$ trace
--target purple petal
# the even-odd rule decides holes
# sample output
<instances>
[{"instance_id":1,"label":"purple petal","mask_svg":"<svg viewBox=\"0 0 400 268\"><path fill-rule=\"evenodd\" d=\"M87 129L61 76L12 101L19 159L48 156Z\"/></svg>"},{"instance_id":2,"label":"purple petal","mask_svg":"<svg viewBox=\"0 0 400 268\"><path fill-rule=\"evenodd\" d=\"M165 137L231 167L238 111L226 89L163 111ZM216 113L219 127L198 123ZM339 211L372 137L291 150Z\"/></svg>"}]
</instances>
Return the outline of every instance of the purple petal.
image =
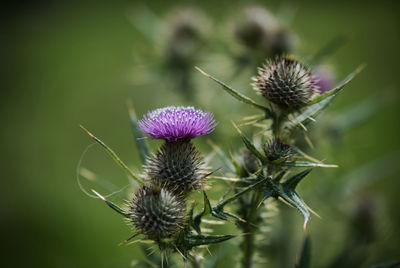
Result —
<instances>
[{"instance_id":1,"label":"purple petal","mask_svg":"<svg viewBox=\"0 0 400 268\"><path fill-rule=\"evenodd\" d=\"M143 132L144 132L153 139L162 139L170 141L175 141L183 139L192 139L198 136L208 134L214 130L216 123L211 113L203 111L199 109L197 110L193 107L180 107L170 106L168 107L162 108L149 112L139 121L139 125Z\"/></svg>"}]
</instances>

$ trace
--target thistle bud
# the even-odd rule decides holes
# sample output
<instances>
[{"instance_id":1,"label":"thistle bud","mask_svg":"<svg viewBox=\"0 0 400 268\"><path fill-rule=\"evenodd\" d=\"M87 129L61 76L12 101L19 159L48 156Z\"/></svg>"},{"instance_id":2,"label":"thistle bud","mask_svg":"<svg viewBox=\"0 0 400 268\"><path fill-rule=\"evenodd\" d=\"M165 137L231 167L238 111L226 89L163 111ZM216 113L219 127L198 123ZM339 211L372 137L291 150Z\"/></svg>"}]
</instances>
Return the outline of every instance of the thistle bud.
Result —
<instances>
[{"instance_id":1,"label":"thistle bud","mask_svg":"<svg viewBox=\"0 0 400 268\"><path fill-rule=\"evenodd\" d=\"M294 38L290 31L289 31L281 25L276 17L268 10L260 6L253 5L247 6L243 9L243 14L241 19L237 20L234 26L234 35L239 42L249 49L253 51L255 50L263 53L264 55L269 57L275 55L279 55L291 51L294 44Z\"/></svg>"},{"instance_id":2,"label":"thistle bud","mask_svg":"<svg viewBox=\"0 0 400 268\"><path fill-rule=\"evenodd\" d=\"M157 185L153 185L149 187L144 186L136 193L130 205L130 220L133 224L135 228L150 239L157 241L163 238L167 238L172 236L179 232L183 227L185 219L186 211L185 203L168 191L169 190L164 189Z\"/></svg>"},{"instance_id":3,"label":"thistle bud","mask_svg":"<svg viewBox=\"0 0 400 268\"><path fill-rule=\"evenodd\" d=\"M255 90L271 102L276 104L280 107L286 109L292 109L299 108L309 101L317 91L318 88L316 82L308 68L298 61L290 57L284 56L286 57L278 57L273 61L268 61L266 66L259 68L259 75L253 78L254 81L253 86Z\"/></svg>"},{"instance_id":4,"label":"thistle bud","mask_svg":"<svg viewBox=\"0 0 400 268\"><path fill-rule=\"evenodd\" d=\"M205 168L204 168L200 154L196 149L194 145L188 141L180 141L176 142L168 142L164 143L157 153L157 154L150 158L146 167L145 168L149 176L153 182L162 184L167 188L172 191L179 194L185 194L200 187L202 179L206 176Z\"/></svg>"},{"instance_id":5,"label":"thistle bud","mask_svg":"<svg viewBox=\"0 0 400 268\"><path fill-rule=\"evenodd\" d=\"M274 161L280 159L285 159L285 161L291 160L290 159L292 155L292 151L291 146L283 142L278 138L277 138L270 141L264 145L264 151L269 161Z\"/></svg>"}]
</instances>

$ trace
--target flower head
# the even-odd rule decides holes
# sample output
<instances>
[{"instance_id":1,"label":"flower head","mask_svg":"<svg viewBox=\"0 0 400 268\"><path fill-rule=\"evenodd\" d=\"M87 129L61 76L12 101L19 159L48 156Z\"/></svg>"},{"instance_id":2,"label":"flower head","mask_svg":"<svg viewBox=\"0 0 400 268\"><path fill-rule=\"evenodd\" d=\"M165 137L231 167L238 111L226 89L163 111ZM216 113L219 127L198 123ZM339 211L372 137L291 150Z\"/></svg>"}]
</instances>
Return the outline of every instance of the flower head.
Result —
<instances>
[{"instance_id":1,"label":"flower head","mask_svg":"<svg viewBox=\"0 0 400 268\"><path fill-rule=\"evenodd\" d=\"M193 107L180 107L171 106L162 108L149 112L139 122L140 128L153 139L163 139L169 141L174 141L192 139L198 136L200 136L211 133L216 125L215 121L212 114L208 112L204 112L199 109L197 110Z\"/></svg>"},{"instance_id":2,"label":"flower head","mask_svg":"<svg viewBox=\"0 0 400 268\"><path fill-rule=\"evenodd\" d=\"M280 159L284 159L285 161L290 160L290 159L292 155L292 150L291 146L285 143L280 139L276 138L271 140L264 145L264 151L269 161L274 161Z\"/></svg>"},{"instance_id":3,"label":"flower head","mask_svg":"<svg viewBox=\"0 0 400 268\"><path fill-rule=\"evenodd\" d=\"M170 237L179 232L183 227L186 215L186 207L184 202L167 190L157 185L153 185L151 186L144 186L136 193L130 205L130 215L129 219L139 231L150 239L155 240Z\"/></svg>"},{"instance_id":4,"label":"flower head","mask_svg":"<svg viewBox=\"0 0 400 268\"><path fill-rule=\"evenodd\" d=\"M259 69L259 74L257 77L253 78L255 82L253 84L254 89L271 102L274 103L283 108L299 108L310 100L317 91L318 88L316 82L309 69L300 62L290 57L277 57L276 60L268 62L268 66Z\"/></svg>"}]
</instances>

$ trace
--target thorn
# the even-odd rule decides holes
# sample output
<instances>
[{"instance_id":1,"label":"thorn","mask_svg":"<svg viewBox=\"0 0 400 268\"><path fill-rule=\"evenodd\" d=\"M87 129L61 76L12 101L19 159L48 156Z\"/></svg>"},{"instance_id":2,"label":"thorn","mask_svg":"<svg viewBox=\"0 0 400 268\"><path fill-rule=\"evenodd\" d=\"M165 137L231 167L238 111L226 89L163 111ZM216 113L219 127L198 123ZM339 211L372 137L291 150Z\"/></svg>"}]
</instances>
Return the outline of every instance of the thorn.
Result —
<instances>
[{"instance_id":1,"label":"thorn","mask_svg":"<svg viewBox=\"0 0 400 268\"><path fill-rule=\"evenodd\" d=\"M310 116L306 118L308 118L308 119L314 122L316 122L316 118L315 120L314 118Z\"/></svg>"},{"instance_id":2,"label":"thorn","mask_svg":"<svg viewBox=\"0 0 400 268\"><path fill-rule=\"evenodd\" d=\"M212 255L211 251L210 251L208 246L206 246L206 249L210 256L212 256Z\"/></svg>"},{"instance_id":3,"label":"thorn","mask_svg":"<svg viewBox=\"0 0 400 268\"><path fill-rule=\"evenodd\" d=\"M200 69L199 67L195 66L195 69L205 76L209 78L211 78L211 76L207 73Z\"/></svg>"},{"instance_id":4,"label":"thorn","mask_svg":"<svg viewBox=\"0 0 400 268\"><path fill-rule=\"evenodd\" d=\"M246 233L242 233L235 236L238 237L249 235L252 233L248 232Z\"/></svg>"},{"instance_id":5,"label":"thorn","mask_svg":"<svg viewBox=\"0 0 400 268\"><path fill-rule=\"evenodd\" d=\"M367 63L363 63L359 65L355 71L356 73L360 73L367 65Z\"/></svg>"},{"instance_id":6,"label":"thorn","mask_svg":"<svg viewBox=\"0 0 400 268\"><path fill-rule=\"evenodd\" d=\"M241 130L240 130L236 124L235 124L233 120L231 120L231 122L234 127L238 132L240 134L242 134Z\"/></svg>"},{"instance_id":7,"label":"thorn","mask_svg":"<svg viewBox=\"0 0 400 268\"><path fill-rule=\"evenodd\" d=\"M82 125L80 125L80 128L84 130L92 139L97 140L97 138L89 131Z\"/></svg>"},{"instance_id":8,"label":"thorn","mask_svg":"<svg viewBox=\"0 0 400 268\"><path fill-rule=\"evenodd\" d=\"M91 189L92 192L105 202L107 202L107 199L101 195L96 191L93 189Z\"/></svg>"},{"instance_id":9,"label":"thorn","mask_svg":"<svg viewBox=\"0 0 400 268\"><path fill-rule=\"evenodd\" d=\"M140 234L142 233L139 232L132 235L132 236L118 244L118 246L121 246L125 244L130 240L134 238Z\"/></svg>"},{"instance_id":10,"label":"thorn","mask_svg":"<svg viewBox=\"0 0 400 268\"><path fill-rule=\"evenodd\" d=\"M313 214L320 219L322 219L322 217L316 212L312 209L306 204L307 209Z\"/></svg>"}]
</instances>

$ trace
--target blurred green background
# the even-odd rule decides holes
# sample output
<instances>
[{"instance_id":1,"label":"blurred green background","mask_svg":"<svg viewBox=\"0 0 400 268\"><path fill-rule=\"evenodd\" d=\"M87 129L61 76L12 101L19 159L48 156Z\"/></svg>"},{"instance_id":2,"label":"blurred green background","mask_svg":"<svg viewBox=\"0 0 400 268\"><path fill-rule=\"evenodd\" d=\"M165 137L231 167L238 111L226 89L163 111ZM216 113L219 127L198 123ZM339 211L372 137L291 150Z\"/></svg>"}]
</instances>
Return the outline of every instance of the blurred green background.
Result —
<instances>
[{"instance_id":1,"label":"blurred green background","mask_svg":"<svg viewBox=\"0 0 400 268\"><path fill-rule=\"evenodd\" d=\"M82 153L91 141L79 128L79 123L84 125L109 145L133 168L140 171L140 163L132 135L126 104L127 99L131 99L138 116L151 109L168 105L194 105L215 113L219 125L213 134L197 141L203 153L211 151L206 139L210 139L224 149L240 147L240 142L230 122L256 112L237 103L217 86L200 75L194 69L190 71L195 85L195 98L189 101L165 83L157 54L152 42L132 24L145 5L128 1L22 1L5 5L1 52L3 76L1 115L2 166L1 193L2 267L128 267L133 259L141 256L137 245L117 246L121 241L130 236L131 230L118 215L110 210L99 200L90 198L79 189L76 179L76 168ZM400 38L398 33L400 5L389 1L369 2L331 1L312 1L292 2L268 1L259 3L275 12L283 9L295 12L290 27L300 41L296 53L303 56L314 53L333 38L345 34L349 40L328 61L334 66L338 77L343 78L361 63L367 63L367 67L341 94L327 112L334 114L372 96L384 95L384 104L368 121L345 133L337 144L322 135L313 153L328 162L339 164L340 169L316 170L300 188L305 200L322 218L313 217L307 229L313 240L313 265L324 268L342 248L348 231L348 220L358 201L364 198L373 200L377 236L369 246L369 252L363 267L400 257L399 164L399 85L398 70ZM195 64L254 97L248 84L255 70L249 69L241 74L241 78L230 81L233 72L221 45L229 34L228 23L239 12L243 1L203 1L190 3L203 10L210 22L205 48ZM119 187L128 184L125 175L102 150L96 146L85 156L83 165ZM146 7L162 18L170 11L188 1L151 1ZM297 223L292 230L296 236L289 262L294 259L302 235L301 216L293 209L291 218ZM344 178L358 178L359 183L349 194L331 193L337 184L347 185ZM375 161L381 161L368 172L351 176L347 174ZM365 175L369 175L364 186L362 182Z\"/></svg>"}]
</instances>

